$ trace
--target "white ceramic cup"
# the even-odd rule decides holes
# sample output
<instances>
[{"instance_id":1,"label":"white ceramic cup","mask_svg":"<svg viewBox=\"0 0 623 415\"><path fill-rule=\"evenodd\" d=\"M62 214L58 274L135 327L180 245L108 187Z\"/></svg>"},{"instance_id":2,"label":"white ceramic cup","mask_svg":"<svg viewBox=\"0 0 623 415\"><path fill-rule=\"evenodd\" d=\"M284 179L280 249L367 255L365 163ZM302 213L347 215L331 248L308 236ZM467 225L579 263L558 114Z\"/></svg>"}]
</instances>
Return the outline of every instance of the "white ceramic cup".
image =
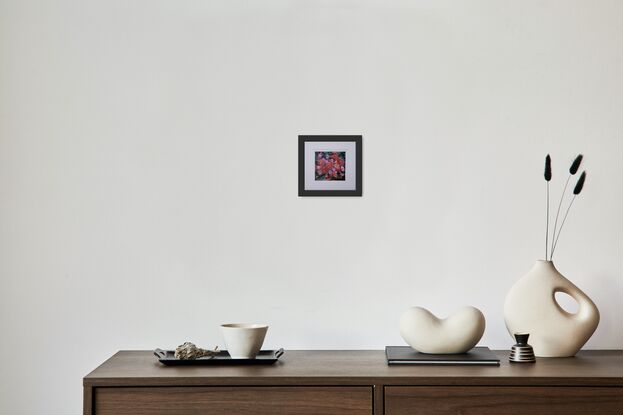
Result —
<instances>
[{"instance_id":1,"label":"white ceramic cup","mask_svg":"<svg viewBox=\"0 0 623 415\"><path fill-rule=\"evenodd\" d=\"M255 359L261 348L268 329L268 325L257 324L231 323L233 324L225 324L221 325L221 329L227 350L231 357L235 359Z\"/></svg>"}]
</instances>

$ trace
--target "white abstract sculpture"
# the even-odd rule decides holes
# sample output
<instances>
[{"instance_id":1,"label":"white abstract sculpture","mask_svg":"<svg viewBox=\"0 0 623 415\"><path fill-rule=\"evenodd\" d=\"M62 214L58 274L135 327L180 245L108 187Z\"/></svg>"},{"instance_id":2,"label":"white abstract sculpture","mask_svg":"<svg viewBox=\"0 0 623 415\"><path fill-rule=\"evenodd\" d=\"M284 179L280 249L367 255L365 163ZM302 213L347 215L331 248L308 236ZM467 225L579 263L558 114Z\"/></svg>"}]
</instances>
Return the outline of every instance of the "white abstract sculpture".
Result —
<instances>
[{"instance_id":1,"label":"white abstract sculpture","mask_svg":"<svg viewBox=\"0 0 623 415\"><path fill-rule=\"evenodd\" d=\"M414 349L422 353L435 354L453 354L466 352L475 346L481 338L485 329L485 318L481 311L474 307L467 306L461 308L445 319L439 319L429 311L421 307L412 307L404 312L400 321L400 333L404 340Z\"/></svg>"}]
</instances>

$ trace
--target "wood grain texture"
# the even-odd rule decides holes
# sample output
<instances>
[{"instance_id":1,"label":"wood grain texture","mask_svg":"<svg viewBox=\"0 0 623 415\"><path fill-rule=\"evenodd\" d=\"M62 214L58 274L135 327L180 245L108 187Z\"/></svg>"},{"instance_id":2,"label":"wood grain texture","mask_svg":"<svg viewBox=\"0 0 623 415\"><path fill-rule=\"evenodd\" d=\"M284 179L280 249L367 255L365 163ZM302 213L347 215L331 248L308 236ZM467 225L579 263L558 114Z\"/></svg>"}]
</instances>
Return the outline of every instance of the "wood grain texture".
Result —
<instances>
[{"instance_id":1,"label":"wood grain texture","mask_svg":"<svg viewBox=\"0 0 623 415\"><path fill-rule=\"evenodd\" d=\"M376 384L378 385L374 385L373 390L374 395L373 402L374 405L373 410L374 414L382 415L384 412L384 386Z\"/></svg>"},{"instance_id":2,"label":"wood grain texture","mask_svg":"<svg viewBox=\"0 0 623 415\"><path fill-rule=\"evenodd\" d=\"M291 415L372 415L372 387L154 387L152 388L95 388L95 414L100 415L192 415L196 414L207 415L270 415L274 414Z\"/></svg>"},{"instance_id":3,"label":"wood grain texture","mask_svg":"<svg viewBox=\"0 0 623 415\"><path fill-rule=\"evenodd\" d=\"M385 415L549 415L578 415L582 414L617 415L623 414L623 388L609 387L458 387L410 387L406 386L394 387L385 387Z\"/></svg>"},{"instance_id":4,"label":"wood grain texture","mask_svg":"<svg viewBox=\"0 0 623 415\"><path fill-rule=\"evenodd\" d=\"M85 386L83 389L83 415L92 415L93 411L93 401L92 396L93 392L93 388L89 386Z\"/></svg>"},{"instance_id":5,"label":"wood grain texture","mask_svg":"<svg viewBox=\"0 0 623 415\"><path fill-rule=\"evenodd\" d=\"M537 363L531 365L509 364L507 351L495 352L501 360L500 367L470 366L387 366L384 351L360 351L287 351L275 365L267 366L170 367L162 366L150 351L120 351L84 378L84 386L173 386L294 385L298 386L309 385L422 385L467 386L482 385L535 386L623 386L623 351L582 351L574 358L538 358Z\"/></svg>"}]
</instances>

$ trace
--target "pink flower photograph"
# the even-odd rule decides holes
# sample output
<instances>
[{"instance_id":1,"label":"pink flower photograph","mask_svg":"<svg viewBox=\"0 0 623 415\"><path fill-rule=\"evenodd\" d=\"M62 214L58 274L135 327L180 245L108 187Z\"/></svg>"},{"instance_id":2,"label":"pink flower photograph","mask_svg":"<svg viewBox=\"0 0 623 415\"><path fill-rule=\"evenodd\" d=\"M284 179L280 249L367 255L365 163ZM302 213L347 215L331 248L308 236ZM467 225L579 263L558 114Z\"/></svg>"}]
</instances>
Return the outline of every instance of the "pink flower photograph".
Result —
<instances>
[{"instance_id":1,"label":"pink flower photograph","mask_svg":"<svg viewBox=\"0 0 623 415\"><path fill-rule=\"evenodd\" d=\"M345 181L345 166L346 152L326 151L317 151L315 154L315 181Z\"/></svg>"}]
</instances>

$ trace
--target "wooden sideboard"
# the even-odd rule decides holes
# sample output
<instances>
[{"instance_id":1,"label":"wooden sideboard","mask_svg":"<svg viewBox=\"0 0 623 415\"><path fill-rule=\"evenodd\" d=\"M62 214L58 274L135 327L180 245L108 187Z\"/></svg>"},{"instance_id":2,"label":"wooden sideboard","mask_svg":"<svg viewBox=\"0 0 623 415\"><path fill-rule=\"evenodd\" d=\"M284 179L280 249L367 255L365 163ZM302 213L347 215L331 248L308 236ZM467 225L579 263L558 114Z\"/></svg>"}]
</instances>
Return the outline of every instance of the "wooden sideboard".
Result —
<instances>
[{"instance_id":1,"label":"wooden sideboard","mask_svg":"<svg viewBox=\"0 0 623 415\"><path fill-rule=\"evenodd\" d=\"M84 378L84 415L265 415L269 414L298 415L451 415L565 415L582 414L623 415L623 351L583 351L573 358L538 358L536 364L510 364L507 352L496 352L501 360L501 366L387 366L384 351L287 351L274 366L163 367L150 351L120 351Z\"/></svg>"}]
</instances>

